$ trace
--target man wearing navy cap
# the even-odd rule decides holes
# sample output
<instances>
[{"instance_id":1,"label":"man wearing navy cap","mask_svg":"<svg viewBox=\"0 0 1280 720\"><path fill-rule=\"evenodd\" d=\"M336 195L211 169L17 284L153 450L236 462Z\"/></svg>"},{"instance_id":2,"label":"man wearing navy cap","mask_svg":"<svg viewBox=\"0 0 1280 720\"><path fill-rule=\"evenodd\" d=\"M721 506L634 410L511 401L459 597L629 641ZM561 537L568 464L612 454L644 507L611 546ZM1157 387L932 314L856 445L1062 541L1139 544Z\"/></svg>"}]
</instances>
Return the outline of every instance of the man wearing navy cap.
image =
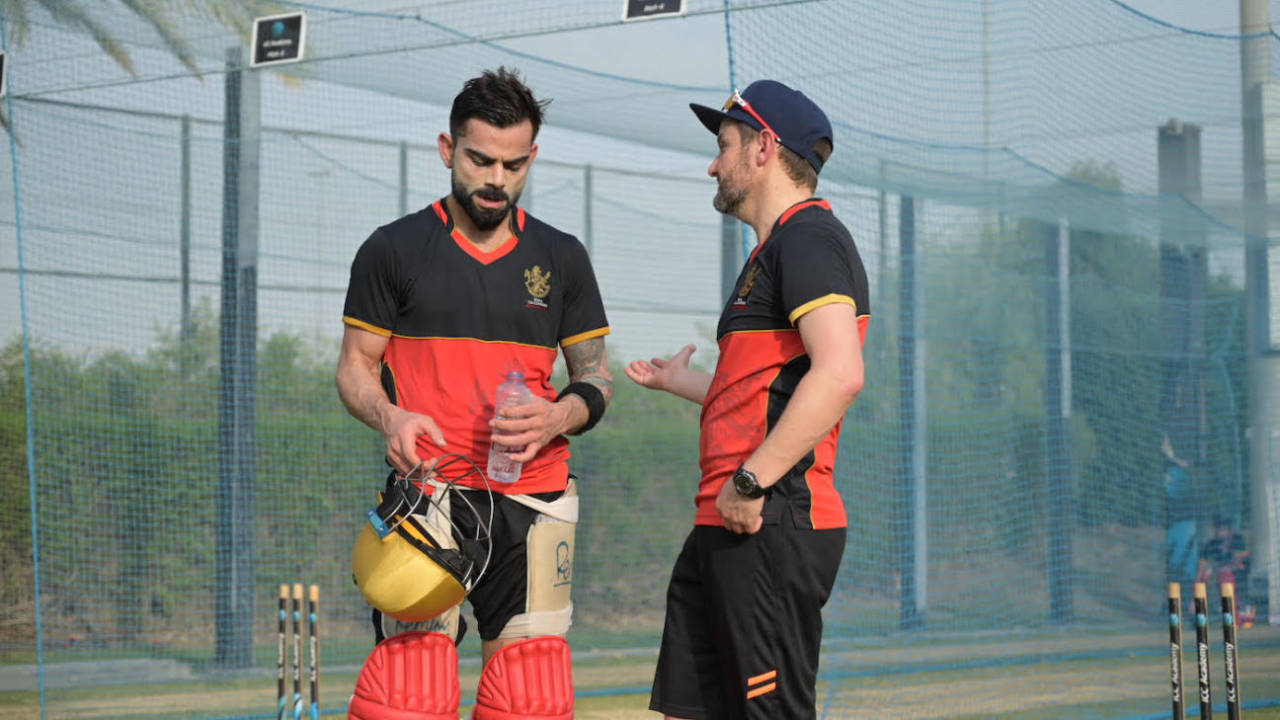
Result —
<instances>
[{"instance_id":1,"label":"man wearing navy cap","mask_svg":"<svg viewBox=\"0 0 1280 720\"><path fill-rule=\"evenodd\" d=\"M717 136L719 152L707 171L719 183L713 206L752 226L758 239L720 316L716 335L720 353L714 375L689 368L690 344L668 360L634 361L625 369L630 379L646 387L664 390L702 405L696 522L674 567L668 591L665 629L649 707L669 718L728 719L813 718L823 608L834 584L845 542L847 518L832 477L841 420L863 385L862 345L869 317L869 293L864 268L850 235L826 201L813 197L819 173L833 150L833 130L824 112L802 93L775 81L761 80L732 95L720 110L691 104L699 120Z\"/></svg>"}]
</instances>

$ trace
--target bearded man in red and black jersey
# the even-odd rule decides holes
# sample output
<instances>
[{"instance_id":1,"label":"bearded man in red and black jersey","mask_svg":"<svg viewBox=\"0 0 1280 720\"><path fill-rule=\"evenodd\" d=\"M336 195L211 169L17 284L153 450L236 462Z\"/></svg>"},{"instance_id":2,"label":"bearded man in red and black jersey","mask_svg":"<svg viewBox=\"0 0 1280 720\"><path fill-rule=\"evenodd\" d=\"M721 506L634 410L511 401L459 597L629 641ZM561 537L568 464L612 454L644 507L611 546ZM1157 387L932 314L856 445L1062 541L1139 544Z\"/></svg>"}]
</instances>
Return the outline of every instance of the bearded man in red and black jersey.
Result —
<instances>
[{"instance_id":1,"label":"bearded man in red and black jersey","mask_svg":"<svg viewBox=\"0 0 1280 720\"><path fill-rule=\"evenodd\" d=\"M717 136L719 152L707 171L719 181L714 207L751 225L758 239L720 316L717 333L720 355L713 375L690 368L691 344L668 360L634 361L625 370L631 379L646 387L664 390L702 405L696 524L675 564L668 589L665 628L649 707L669 718L789 720L815 717L815 686L822 629L821 609L831 593L845 544L847 519L832 477L840 424L863 384L862 346L869 318L869 293L864 269L852 238L826 201L813 197L819 172L833 149L832 127L823 111L805 95L778 82L761 80L732 95L721 109L690 105L703 124Z\"/></svg>"},{"instance_id":2,"label":"bearded man in red and black jersey","mask_svg":"<svg viewBox=\"0 0 1280 720\"><path fill-rule=\"evenodd\" d=\"M473 532L465 523L492 516L492 554L469 598L480 633L485 664L477 696L476 718L572 718L573 696L568 647L563 638L570 625L573 529L578 506L566 436L587 431L599 420L614 390L603 343L609 328L587 251L577 239L538 220L517 205L539 147L534 143L545 107L514 72L501 68L467 81L452 105L449 132L438 135L439 154L452 176L452 192L428 207L376 229L355 254L344 311L345 330L337 374L338 392L350 413L385 436L387 460L401 477L446 455L461 455L484 470L492 442L517 450L508 454L524 468L513 484L487 483L475 473L456 481L462 486L494 492L463 492L479 512L453 513L455 532ZM391 650L365 666L403 669L356 688L364 717L457 717L458 694L433 690L456 685L456 654L451 643L405 644L396 651L433 655L401 663ZM435 638L459 639L457 608L424 627L410 627L374 612L378 640L436 629ZM495 390L513 368L521 371L532 393L532 402L508 408L495 420ZM563 352L570 383L558 392L550 379L558 352ZM433 676L404 676L404 667L416 667ZM375 690L392 682L413 685Z\"/></svg>"}]
</instances>

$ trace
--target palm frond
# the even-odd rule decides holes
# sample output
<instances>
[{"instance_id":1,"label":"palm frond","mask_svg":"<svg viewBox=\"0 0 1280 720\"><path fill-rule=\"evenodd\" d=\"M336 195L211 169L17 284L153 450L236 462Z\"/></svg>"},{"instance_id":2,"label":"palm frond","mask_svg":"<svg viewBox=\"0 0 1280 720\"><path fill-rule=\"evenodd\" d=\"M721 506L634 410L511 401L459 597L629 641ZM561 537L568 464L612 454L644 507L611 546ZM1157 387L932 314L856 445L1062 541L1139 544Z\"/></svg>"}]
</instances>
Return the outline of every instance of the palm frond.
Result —
<instances>
[{"instance_id":1,"label":"palm frond","mask_svg":"<svg viewBox=\"0 0 1280 720\"><path fill-rule=\"evenodd\" d=\"M124 6L149 23L182 64L193 72L199 73L199 68L193 53L189 45L182 36L177 33L173 22L165 8L153 2L147 2L139 0L119 0Z\"/></svg>"},{"instance_id":2,"label":"palm frond","mask_svg":"<svg viewBox=\"0 0 1280 720\"><path fill-rule=\"evenodd\" d=\"M112 35L110 31L94 18L83 8L70 0L35 0L59 23L87 32L90 36L104 51L133 77L137 78L137 73L130 56L121 43Z\"/></svg>"},{"instance_id":3,"label":"palm frond","mask_svg":"<svg viewBox=\"0 0 1280 720\"><path fill-rule=\"evenodd\" d=\"M267 0L237 0L233 2L220 2L216 0L191 0L193 5L198 5L207 15L227 27L235 30L244 40L250 36L254 18L286 12L284 6Z\"/></svg>"},{"instance_id":4,"label":"palm frond","mask_svg":"<svg viewBox=\"0 0 1280 720\"><path fill-rule=\"evenodd\" d=\"M186 68L196 73L200 72L193 50L178 28L176 17L179 13L196 13L216 21L234 32L243 40L249 38L253 18L283 12L283 6L269 0L115 0L122 6L151 25L166 46ZM110 57L133 77L138 77L133 61L126 48L113 34L109 28L99 21L77 0L0 0L7 26L15 46L20 46L29 35L31 28L29 7L34 3L47 11L54 21L69 28L87 33Z\"/></svg>"},{"instance_id":5,"label":"palm frond","mask_svg":"<svg viewBox=\"0 0 1280 720\"><path fill-rule=\"evenodd\" d=\"M3 10L6 25L5 29L10 33L9 42L15 47L20 47L24 42L28 32L30 23L27 11L27 4L25 0L1 0L0 6Z\"/></svg>"}]
</instances>

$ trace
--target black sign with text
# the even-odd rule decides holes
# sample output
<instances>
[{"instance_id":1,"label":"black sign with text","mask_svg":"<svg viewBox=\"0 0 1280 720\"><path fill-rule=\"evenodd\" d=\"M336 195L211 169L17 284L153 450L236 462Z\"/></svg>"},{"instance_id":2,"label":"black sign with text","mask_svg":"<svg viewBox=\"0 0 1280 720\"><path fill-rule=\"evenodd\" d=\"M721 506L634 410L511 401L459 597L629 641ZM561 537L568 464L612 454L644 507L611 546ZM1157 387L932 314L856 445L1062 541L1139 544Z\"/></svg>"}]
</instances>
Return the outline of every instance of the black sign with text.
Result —
<instances>
[{"instance_id":1,"label":"black sign with text","mask_svg":"<svg viewBox=\"0 0 1280 720\"><path fill-rule=\"evenodd\" d=\"M624 0L623 21L649 19L667 16L684 14L684 0Z\"/></svg>"},{"instance_id":2,"label":"black sign with text","mask_svg":"<svg viewBox=\"0 0 1280 720\"><path fill-rule=\"evenodd\" d=\"M305 17L302 12L264 17L255 19L253 27L252 56L251 67L278 63L295 62L302 58L305 41Z\"/></svg>"}]
</instances>

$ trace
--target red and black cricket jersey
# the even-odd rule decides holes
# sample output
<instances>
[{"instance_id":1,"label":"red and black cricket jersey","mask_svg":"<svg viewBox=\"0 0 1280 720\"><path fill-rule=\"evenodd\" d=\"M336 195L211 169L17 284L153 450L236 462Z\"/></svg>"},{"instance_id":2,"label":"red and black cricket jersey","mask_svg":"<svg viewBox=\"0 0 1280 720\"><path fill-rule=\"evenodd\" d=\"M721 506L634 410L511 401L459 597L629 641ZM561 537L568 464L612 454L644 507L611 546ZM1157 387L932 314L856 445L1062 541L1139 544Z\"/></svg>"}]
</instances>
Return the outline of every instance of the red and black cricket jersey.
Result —
<instances>
[{"instance_id":1,"label":"red and black cricket jersey","mask_svg":"<svg viewBox=\"0 0 1280 720\"><path fill-rule=\"evenodd\" d=\"M698 493L696 525L724 525L714 503L722 485L761 443L776 424L810 362L795 323L807 312L830 303L846 303L855 307L860 341L864 339L870 311L867 276L851 236L824 200L812 199L794 205L781 215L765 243L754 248L719 319L717 334L720 356L702 409L700 448L701 480ZM797 527L819 529L846 527L847 519L842 501L834 486L833 471L840 426L839 422L817 446L783 476L774 488L765 513L784 506L794 515Z\"/></svg>"},{"instance_id":2,"label":"red and black cricket jersey","mask_svg":"<svg viewBox=\"0 0 1280 720\"><path fill-rule=\"evenodd\" d=\"M404 409L430 416L439 425L448 446L442 450L423 435L418 442L418 454L425 459L448 453L463 454L486 469L496 389L513 367L522 371L533 394L554 401L558 393L549 383L558 349L610 333L597 283L585 248L579 241L516 208L512 214L512 236L493 252L482 253L455 227L444 200L377 229L362 245L353 260L343 322L390 338L383 357L382 382L391 400ZM508 493L531 493L564 490L568 474L568 441L560 436L524 465L520 480L510 485L494 483L493 489ZM472 477L461 484L483 488L483 482Z\"/></svg>"}]
</instances>

